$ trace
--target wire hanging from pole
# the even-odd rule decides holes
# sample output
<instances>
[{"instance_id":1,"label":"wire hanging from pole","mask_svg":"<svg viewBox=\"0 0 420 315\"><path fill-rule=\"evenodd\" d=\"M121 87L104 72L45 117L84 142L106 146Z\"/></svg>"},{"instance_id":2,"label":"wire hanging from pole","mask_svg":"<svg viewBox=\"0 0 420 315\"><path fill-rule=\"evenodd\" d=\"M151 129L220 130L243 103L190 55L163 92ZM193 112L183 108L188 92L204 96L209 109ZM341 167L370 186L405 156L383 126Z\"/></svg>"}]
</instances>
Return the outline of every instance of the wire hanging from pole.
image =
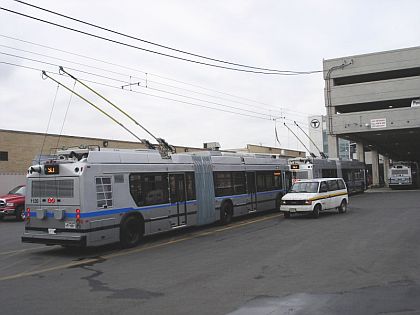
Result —
<instances>
[{"instance_id":1,"label":"wire hanging from pole","mask_svg":"<svg viewBox=\"0 0 420 315\"><path fill-rule=\"evenodd\" d=\"M65 123L68 113L71 102L73 97L73 93L71 93L70 96L69 102L68 102L65 114L63 121L63 123L61 127L59 135L56 146L57 148L59 147L59 143L61 138ZM74 92L77 81L75 79L74 84L72 91Z\"/></svg>"},{"instance_id":2,"label":"wire hanging from pole","mask_svg":"<svg viewBox=\"0 0 420 315\"><path fill-rule=\"evenodd\" d=\"M279 145L280 146L281 146L280 139L279 141L278 135L276 123L276 120L274 120L275 126L275 136L276 140Z\"/></svg>"},{"instance_id":3,"label":"wire hanging from pole","mask_svg":"<svg viewBox=\"0 0 420 315\"><path fill-rule=\"evenodd\" d=\"M53 111L55 106L56 99L58 94L59 87L60 87L58 83L57 86L50 113L46 130L44 135L43 142L41 148L41 150L39 156L38 162L40 165L42 153L43 152L46 139L50 124L52 116Z\"/></svg>"}]
</instances>

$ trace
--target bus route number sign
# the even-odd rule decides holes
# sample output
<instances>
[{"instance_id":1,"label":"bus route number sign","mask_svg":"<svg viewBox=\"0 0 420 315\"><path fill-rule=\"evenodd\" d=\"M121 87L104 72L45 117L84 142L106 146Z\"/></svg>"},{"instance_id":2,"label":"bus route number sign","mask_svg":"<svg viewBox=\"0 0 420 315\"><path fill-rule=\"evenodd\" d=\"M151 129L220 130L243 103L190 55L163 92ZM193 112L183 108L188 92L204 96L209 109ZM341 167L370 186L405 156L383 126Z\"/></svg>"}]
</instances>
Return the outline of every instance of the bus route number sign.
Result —
<instances>
[{"instance_id":1,"label":"bus route number sign","mask_svg":"<svg viewBox=\"0 0 420 315\"><path fill-rule=\"evenodd\" d=\"M55 165L57 164L53 165L45 165L44 169L45 175L54 175L59 174L59 165Z\"/></svg>"}]
</instances>

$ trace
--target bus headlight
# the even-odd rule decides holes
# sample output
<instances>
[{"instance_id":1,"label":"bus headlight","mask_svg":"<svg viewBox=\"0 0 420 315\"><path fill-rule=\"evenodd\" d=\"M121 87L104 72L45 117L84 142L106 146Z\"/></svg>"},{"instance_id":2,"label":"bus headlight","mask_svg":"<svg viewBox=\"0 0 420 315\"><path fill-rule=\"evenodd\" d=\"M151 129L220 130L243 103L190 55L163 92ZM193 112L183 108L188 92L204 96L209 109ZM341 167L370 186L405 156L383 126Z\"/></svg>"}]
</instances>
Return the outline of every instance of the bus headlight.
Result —
<instances>
[{"instance_id":1,"label":"bus headlight","mask_svg":"<svg viewBox=\"0 0 420 315\"><path fill-rule=\"evenodd\" d=\"M287 201L286 203L286 200L281 200L281 204L284 205L286 205Z\"/></svg>"},{"instance_id":2,"label":"bus headlight","mask_svg":"<svg viewBox=\"0 0 420 315\"><path fill-rule=\"evenodd\" d=\"M6 203L6 206L9 207L13 207L16 205L13 203Z\"/></svg>"}]
</instances>

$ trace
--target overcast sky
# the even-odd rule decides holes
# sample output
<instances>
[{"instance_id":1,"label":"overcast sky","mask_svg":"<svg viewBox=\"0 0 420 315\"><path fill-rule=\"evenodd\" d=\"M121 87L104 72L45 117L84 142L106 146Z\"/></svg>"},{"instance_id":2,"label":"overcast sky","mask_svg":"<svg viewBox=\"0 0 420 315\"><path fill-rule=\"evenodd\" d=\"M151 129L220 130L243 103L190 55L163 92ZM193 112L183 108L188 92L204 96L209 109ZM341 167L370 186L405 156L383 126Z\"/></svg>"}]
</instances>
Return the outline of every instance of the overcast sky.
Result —
<instances>
[{"instance_id":1,"label":"overcast sky","mask_svg":"<svg viewBox=\"0 0 420 315\"><path fill-rule=\"evenodd\" d=\"M93 38L22 17L0 10L0 61L40 69L58 72L56 66L15 57L11 55L62 65L75 76L111 86L91 84L91 86L125 110L158 137L164 137L170 144L201 147L203 142L219 141L224 149L244 147L247 143L275 146L274 122L269 115L280 117L282 112L289 119L307 124L307 115L325 113L323 93L324 83L321 73L298 76L265 75L231 71L194 64L157 55ZM210 57L248 65L274 69L299 71L322 70L322 59L411 47L420 45L419 19L420 1L282 1L244 0L180 1L170 0L137 1L72 0L64 1L38 0L30 2L39 6L150 41ZM136 140L119 126L76 97L70 98L70 93L59 87L55 101L57 84L50 80L43 80L40 72L0 63L0 96L1 112L0 129L46 132L53 104L52 118L47 132L71 135L129 140ZM10 0L0 0L0 6L81 30L160 52L182 56L170 51L102 31L37 10ZM76 84L76 90L113 115L142 138L150 138L147 134L82 87ZM280 118L276 123L282 148L304 149L283 126ZM66 77L55 75L57 79L72 88L75 82ZM130 82L140 82L140 86L133 86L122 91L121 86ZM196 106L188 103L234 112L230 113ZM62 52L38 45L43 45L72 53ZM105 61L106 63L85 58L80 55ZM64 117L68 104L70 109L64 122ZM264 119L244 115L258 116Z\"/></svg>"}]
</instances>

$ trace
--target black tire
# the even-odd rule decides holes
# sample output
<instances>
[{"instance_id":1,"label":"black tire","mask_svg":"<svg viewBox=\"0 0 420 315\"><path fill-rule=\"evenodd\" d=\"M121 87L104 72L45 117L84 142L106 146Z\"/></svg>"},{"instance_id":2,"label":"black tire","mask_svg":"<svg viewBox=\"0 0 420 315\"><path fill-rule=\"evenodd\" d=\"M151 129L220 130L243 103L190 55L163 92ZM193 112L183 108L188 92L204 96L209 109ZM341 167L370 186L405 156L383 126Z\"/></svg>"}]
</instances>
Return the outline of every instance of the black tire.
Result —
<instances>
[{"instance_id":1,"label":"black tire","mask_svg":"<svg viewBox=\"0 0 420 315\"><path fill-rule=\"evenodd\" d=\"M221 206L220 213L220 221L221 225L226 225L231 223L233 216L233 207L231 203L230 202L226 202Z\"/></svg>"},{"instance_id":2,"label":"black tire","mask_svg":"<svg viewBox=\"0 0 420 315\"><path fill-rule=\"evenodd\" d=\"M283 212L285 218L290 218L291 216L290 212Z\"/></svg>"},{"instance_id":3,"label":"black tire","mask_svg":"<svg viewBox=\"0 0 420 315\"><path fill-rule=\"evenodd\" d=\"M314 208L312 212L312 217L315 218L319 218L320 213L321 209L321 205L319 204L317 204Z\"/></svg>"},{"instance_id":4,"label":"black tire","mask_svg":"<svg viewBox=\"0 0 420 315\"><path fill-rule=\"evenodd\" d=\"M137 246L141 241L143 237L144 231L144 224L140 217L131 215L124 219L123 220L120 225L120 243L123 248L129 248Z\"/></svg>"},{"instance_id":5,"label":"black tire","mask_svg":"<svg viewBox=\"0 0 420 315\"><path fill-rule=\"evenodd\" d=\"M24 207L22 206L18 206L15 210L15 214L17 222L18 221L24 221L26 216L25 214Z\"/></svg>"},{"instance_id":6,"label":"black tire","mask_svg":"<svg viewBox=\"0 0 420 315\"><path fill-rule=\"evenodd\" d=\"M346 213L347 211L347 204L346 200L343 200L338 208L339 213Z\"/></svg>"}]
</instances>

